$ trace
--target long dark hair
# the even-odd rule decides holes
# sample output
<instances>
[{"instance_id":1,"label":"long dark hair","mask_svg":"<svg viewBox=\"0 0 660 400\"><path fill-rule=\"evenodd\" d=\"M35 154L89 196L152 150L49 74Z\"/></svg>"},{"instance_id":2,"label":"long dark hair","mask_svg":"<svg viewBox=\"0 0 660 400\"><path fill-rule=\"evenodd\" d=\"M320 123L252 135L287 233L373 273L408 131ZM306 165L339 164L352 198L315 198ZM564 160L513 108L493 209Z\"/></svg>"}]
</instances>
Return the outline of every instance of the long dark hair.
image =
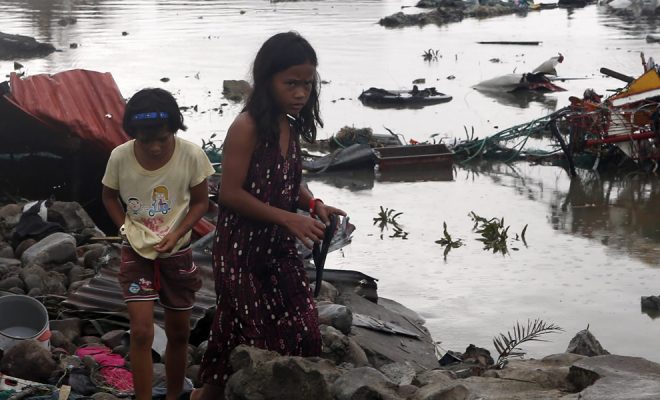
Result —
<instances>
[{"instance_id":1,"label":"long dark hair","mask_svg":"<svg viewBox=\"0 0 660 400\"><path fill-rule=\"evenodd\" d=\"M281 113L276 103L272 90L272 79L274 75L293 66L308 63L316 67L318 63L316 53L308 41L296 32L284 32L272 36L262 45L255 58L253 65L253 89L243 110L248 112L256 122L257 128L257 134L260 140L273 143L279 139L279 129L278 118ZM314 142L317 130L316 125L323 126L319 110L320 79L316 72L309 99L300 112L295 124L298 131L307 142Z\"/></svg>"}]
</instances>

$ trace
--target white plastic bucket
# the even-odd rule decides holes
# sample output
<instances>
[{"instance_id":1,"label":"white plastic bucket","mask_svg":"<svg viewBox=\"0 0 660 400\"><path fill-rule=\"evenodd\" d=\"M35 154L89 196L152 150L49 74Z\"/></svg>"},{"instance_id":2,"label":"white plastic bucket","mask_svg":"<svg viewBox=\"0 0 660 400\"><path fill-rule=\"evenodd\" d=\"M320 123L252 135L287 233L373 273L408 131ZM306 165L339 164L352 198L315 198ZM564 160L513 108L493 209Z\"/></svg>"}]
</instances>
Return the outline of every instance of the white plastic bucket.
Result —
<instances>
[{"instance_id":1,"label":"white plastic bucket","mask_svg":"<svg viewBox=\"0 0 660 400\"><path fill-rule=\"evenodd\" d=\"M6 350L22 340L33 339L38 341L42 347L49 349L50 345L49 341L50 336L48 312L44 305L32 297L21 295L8 295L0 297L0 349Z\"/></svg>"}]
</instances>

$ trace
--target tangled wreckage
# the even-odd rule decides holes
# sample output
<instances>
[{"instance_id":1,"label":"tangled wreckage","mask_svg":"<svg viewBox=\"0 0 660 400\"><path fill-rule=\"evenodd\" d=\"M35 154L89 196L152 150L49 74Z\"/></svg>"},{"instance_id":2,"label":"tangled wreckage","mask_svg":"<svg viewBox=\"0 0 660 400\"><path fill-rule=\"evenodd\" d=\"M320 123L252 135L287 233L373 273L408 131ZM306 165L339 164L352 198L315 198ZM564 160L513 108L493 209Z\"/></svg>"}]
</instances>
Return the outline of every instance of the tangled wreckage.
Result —
<instances>
[{"instance_id":1,"label":"tangled wreckage","mask_svg":"<svg viewBox=\"0 0 660 400\"><path fill-rule=\"evenodd\" d=\"M454 143L451 149L464 163L476 159L488 158L509 161L522 158L537 161L564 159L572 176L577 168L605 171L639 170L656 172L660 158L660 71L651 58L646 62L642 53L644 72L637 79L602 67L600 73L625 82L626 86L607 98L590 89L586 90L582 98L571 96L569 105L541 118L506 129L488 137L480 139L468 136L466 140ZM551 150L527 149L530 138L539 139L550 135L553 140Z\"/></svg>"}]
</instances>

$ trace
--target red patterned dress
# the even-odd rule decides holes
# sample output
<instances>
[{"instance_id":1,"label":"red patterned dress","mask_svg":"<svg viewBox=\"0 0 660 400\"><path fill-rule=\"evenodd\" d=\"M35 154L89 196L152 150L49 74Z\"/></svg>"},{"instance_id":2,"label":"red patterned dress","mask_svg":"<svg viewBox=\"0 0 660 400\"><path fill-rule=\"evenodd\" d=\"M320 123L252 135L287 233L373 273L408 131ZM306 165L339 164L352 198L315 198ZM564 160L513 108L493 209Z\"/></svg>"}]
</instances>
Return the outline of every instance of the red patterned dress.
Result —
<instances>
[{"instance_id":1,"label":"red patterned dress","mask_svg":"<svg viewBox=\"0 0 660 400\"><path fill-rule=\"evenodd\" d=\"M208 348L202 360L200 375L203 383L224 386L228 377L233 373L228 361L230 352L240 344L246 344L287 355L304 356L316 356L320 354L321 342L316 308L302 262L295 245L295 238L283 227L253 220L238 214L225 207L220 207L213 251L213 262L217 307L209 338ZM299 138L292 129L286 158L281 156L278 144L259 143L253 153L245 183L244 189L264 203L293 212L297 210L302 172Z\"/></svg>"}]
</instances>

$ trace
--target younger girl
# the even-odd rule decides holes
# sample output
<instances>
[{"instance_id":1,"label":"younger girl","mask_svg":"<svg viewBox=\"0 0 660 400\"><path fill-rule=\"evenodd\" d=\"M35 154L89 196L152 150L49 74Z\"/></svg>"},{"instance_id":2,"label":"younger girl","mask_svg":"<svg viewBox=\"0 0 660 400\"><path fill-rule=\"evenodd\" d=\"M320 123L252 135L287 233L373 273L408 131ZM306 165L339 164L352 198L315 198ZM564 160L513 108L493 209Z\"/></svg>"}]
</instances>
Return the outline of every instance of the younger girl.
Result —
<instances>
[{"instance_id":1,"label":"younger girl","mask_svg":"<svg viewBox=\"0 0 660 400\"><path fill-rule=\"evenodd\" d=\"M131 334L130 355L136 400L151 400L153 379L151 349L154 335L153 326L154 303L157 299L165 310L165 330L167 337L166 358L167 400L175 400L183 387L189 332L189 322L196 292L202 285L192 258L190 243L191 229L207 210L208 204L207 177L215 172L201 147L175 136L177 130L186 130L177 102L170 93L162 89L152 88L138 91L126 105L123 123L124 131L134 139L115 148L111 153L102 182L103 186L102 199L108 213L125 238L121 252L121 262L118 278L129 313Z\"/></svg>"},{"instance_id":2,"label":"younger girl","mask_svg":"<svg viewBox=\"0 0 660 400\"><path fill-rule=\"evenodd\" d=\"M295 245L297 237L309 248L322 239L330 214L346 215L343 211L326 205L301 185L302 169L299 137L311 142L315 140L317 124L321 125L318 100L319 84L316 53L307 40L294 32L276 34L265 42L257 54L253 66L253 90L242 112L229 128L224 146L222 183L219 196L220 206L213 254L217 307L206 354L203 359L200 374L205 385L201 395L203 399L224 399L224 387L232 371L228 361L230 352L239 344L246 344L288 355L305 356L320 355L321 341L316 310L302 262ZM309 210L324 222L296 213L297 209Z\"/></svg>"}]
</instances>

